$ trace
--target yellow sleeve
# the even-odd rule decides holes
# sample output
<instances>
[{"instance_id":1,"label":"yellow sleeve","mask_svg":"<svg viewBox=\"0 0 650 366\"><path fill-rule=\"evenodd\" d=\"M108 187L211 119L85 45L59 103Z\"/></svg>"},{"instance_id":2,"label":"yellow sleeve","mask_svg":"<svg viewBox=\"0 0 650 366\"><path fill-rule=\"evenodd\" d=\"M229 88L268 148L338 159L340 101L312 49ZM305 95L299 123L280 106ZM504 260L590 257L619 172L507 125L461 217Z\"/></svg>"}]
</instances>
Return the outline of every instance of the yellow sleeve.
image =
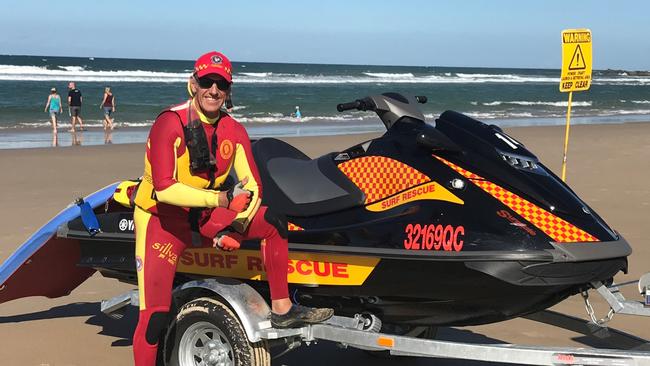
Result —
<instances>
[{"instance_id":1,"label":"yellow sleeve","mask_svg":"<svg viewBox=\"0 0 650 366\"><path fill-rule=\"evenodd\" d=\"M248 176L248 182L243 188L252 192L253 192L253 197L249 206L246 210L238 214L233 222L233 224L238 231L244 231L260 207L261 203L259 184L257 180L258 175L253 173L255 161L249 161L253 158L246 153L246 149L239 143L236 144L234 163L234 168L238 179L241 180Z\"/></svg>"},{"instance_id":2,"label":"yellow sleeve","mask_svg":"<svg viewBox=\"0 0 650 366\"><path fill-rule=\"evenodd\" d=\"M176 206L187 207L204 207L211 208L219 206L219 192L200 189L196 188L180 183L175 183L161 191L156 191L156 196L158 201Z\"/></svg>"}]
</instances>

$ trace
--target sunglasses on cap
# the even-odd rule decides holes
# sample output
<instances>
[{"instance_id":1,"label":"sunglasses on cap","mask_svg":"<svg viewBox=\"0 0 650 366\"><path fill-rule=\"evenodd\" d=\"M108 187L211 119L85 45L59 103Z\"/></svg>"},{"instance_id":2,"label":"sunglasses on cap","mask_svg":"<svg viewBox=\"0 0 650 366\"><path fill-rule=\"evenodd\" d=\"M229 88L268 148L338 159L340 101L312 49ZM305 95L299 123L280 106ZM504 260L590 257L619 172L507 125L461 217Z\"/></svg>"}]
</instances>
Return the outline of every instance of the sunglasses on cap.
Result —
<instances>
[{"instance_id":1,"label":"sunglasses on cap","mask_svg":"<svg viewBox=\"0 0 650 366\"><path fill-rule=\"evenodd\" d=\"M231 83L230 83L226 80L222 78L215 79L207 78L208 77L197 78L195 75L194 78L197 82L200 88L205 89L209 89L214 85L212 84L217 84L217 88L222 91L227 91L230 87Z\"/></svg>"}]
</instances>

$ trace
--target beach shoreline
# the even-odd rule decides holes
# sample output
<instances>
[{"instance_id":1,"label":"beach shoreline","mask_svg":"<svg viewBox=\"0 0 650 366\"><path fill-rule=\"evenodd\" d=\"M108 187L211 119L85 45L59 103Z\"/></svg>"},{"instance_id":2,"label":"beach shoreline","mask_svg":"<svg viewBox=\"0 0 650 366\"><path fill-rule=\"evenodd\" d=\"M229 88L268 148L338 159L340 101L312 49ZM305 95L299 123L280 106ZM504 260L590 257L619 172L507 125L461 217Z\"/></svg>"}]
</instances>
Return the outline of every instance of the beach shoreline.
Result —
<instances>
[{"instance_id":1,"label":"beach shoreline","mask_svg":"<svg viewBox=\"0 0 650 366\"><path fill-rule=\"evenodd\" d=\"M24 149L79 146L91 146L107 144L130 144L145 143L151 126L129 127L120 127L118 122L118 127L113 130L105 130L101 127L86 127L85 131L70 132L68 127L59 126L58 132L55 136L50 127L0 129L0 150L13 149ZM296 137L356 135L370 133L383 133L385 128L380 120L375 118L356 121L349 121L315 120L306 122L294 121L267 123L252 122L248 123L243 123L252 139L257 139L265 137L285 138ZM487 124L495 124L503 128L513 129L541 127L563 127L566 121L556 118L552 120L542 118L528 119L482 120ZM643 115L629 120L606 120L601 121L580 117L572 119L571 126L617 126L631 124L645 124L650 123L650 117ZM434 118L430 117L428 122L433 124Z\"/></svg>"},{"instance_id":2,"label":"beach shoreline","mask_svg":"<svg viewBox=\"0 0 650 366\"><path fill-rule=\"evenodd\" d=\"M130 339L137 313L128 313L124 319L117 321L100 314L98 302L134 288L96 274L69 295L54 299L39 297L26 298L0 304L0 333L3 339L0 357L7 365L86 365L90 359L94 365L103 366L132 363ZM75 148L0 149L0 169L6 172L2 182L4 216L0 223L0 261L4 261L34 232L50 218L75 199L116 181L140 177L143 169L144 142L117 145L83 146ZM650 122L571 126L567 174L570 187L612 227L623 235L635 251L629 259L629 273L616 276L617 283L635 279L648 270L646 260L650 255L650 241L644 230L650 226L650 189L647 185L650 175L648 167L650 140ZM516 319L491 325L459 328L460 336L475 336L479 334L493 340L533 345L584 346L576 333L542 326L525 319ZM564 126L535 126L504 129L507 133L521 142L557 175L561 170ZM277 361L290 366L304 364L325 365L335 361L343 365L374 362L361 352L350 350L333 352L334 346L323 344L298 350ZM339 151L377 136L380 132L356 135L320 136L282 138L314 158L330 151ZM645 320L617 315L611 323L612 327L649 339L650 331ZM552 309L557 311L586 319L583 302L580 296L573 296ZM603 315L607 310L601 300L593 299L597 314ZM622 290L628 298L639 298L635 286ZM418 360L417 364L447 365L445 360Z\"/></svg>"}]
</instances>

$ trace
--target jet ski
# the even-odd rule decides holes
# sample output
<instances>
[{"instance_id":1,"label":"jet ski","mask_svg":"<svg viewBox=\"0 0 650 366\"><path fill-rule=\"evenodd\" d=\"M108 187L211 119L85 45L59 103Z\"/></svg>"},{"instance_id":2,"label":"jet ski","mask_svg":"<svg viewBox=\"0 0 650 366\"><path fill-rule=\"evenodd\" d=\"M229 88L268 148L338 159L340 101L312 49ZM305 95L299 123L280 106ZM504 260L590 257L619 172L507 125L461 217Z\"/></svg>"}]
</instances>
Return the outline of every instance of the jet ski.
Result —
<instances>
[{"instance_id":1,"label":"jet ski","mask_svg":"<svg viewBox=\"0 0 650 366\"><path fill-rule=\"evenodd\" d=\"M253 142L253 151L263 184L263 203L286 216L288 222L290 291L294 301L305 305L333 307L338 315L373 314L385 324L412 326L456 326L492 323L540 311L591 287L592 281L610 282L619 271L627 272L628 243L526 147L499 128L454 111L444 111L434 123L427 123L418 105L427 99L388 92L337 105L338 111L374 111L387 129L382 136L312 159L288 143L268 137ZM95 272L137 285L132 210L114 199L122 188L115 183L71 206L36 233L0 268L0 303L16 298L35 295L64 296ZM225 277L241 279L264 295L268 295L258 242L245 242L237 252L222 252L213 248L189 247L179 258L175 285L204 278ZM37 276L48 280L28 286Z\"/></svg>"}]
</instances>

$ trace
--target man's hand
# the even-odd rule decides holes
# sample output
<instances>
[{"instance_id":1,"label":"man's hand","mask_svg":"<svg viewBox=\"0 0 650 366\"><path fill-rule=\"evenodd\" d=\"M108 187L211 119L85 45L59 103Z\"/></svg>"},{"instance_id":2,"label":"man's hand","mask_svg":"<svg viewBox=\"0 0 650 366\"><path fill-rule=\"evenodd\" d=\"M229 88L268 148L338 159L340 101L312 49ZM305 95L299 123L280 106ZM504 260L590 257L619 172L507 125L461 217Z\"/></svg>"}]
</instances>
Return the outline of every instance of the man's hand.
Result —
<instances>
[{"instance_id":1,"label":"man's hand","mask_svg":"<svg viewBox=\"0 0 650 366\"><path fill-rule=\"evenodd\" d=\"M213 247L217 247L225 251L232 251L240 248L240 242L230 236L226 233L219 233L213 240Z\"/></svg>"},{"instance_id":2,"label":"man's hand","mask_svg":"<svg viewBox=\"0 0 650 366\"><path fill-rule=\"evenodd\" d=\"M236 184L229 190L227 192L228 205L227 208L231 210L239 213L245 211L248 207L251 201L252 197L252 192L243 188L248 182L248 177L246 177Z\"/></svg>"}]
</instances>

